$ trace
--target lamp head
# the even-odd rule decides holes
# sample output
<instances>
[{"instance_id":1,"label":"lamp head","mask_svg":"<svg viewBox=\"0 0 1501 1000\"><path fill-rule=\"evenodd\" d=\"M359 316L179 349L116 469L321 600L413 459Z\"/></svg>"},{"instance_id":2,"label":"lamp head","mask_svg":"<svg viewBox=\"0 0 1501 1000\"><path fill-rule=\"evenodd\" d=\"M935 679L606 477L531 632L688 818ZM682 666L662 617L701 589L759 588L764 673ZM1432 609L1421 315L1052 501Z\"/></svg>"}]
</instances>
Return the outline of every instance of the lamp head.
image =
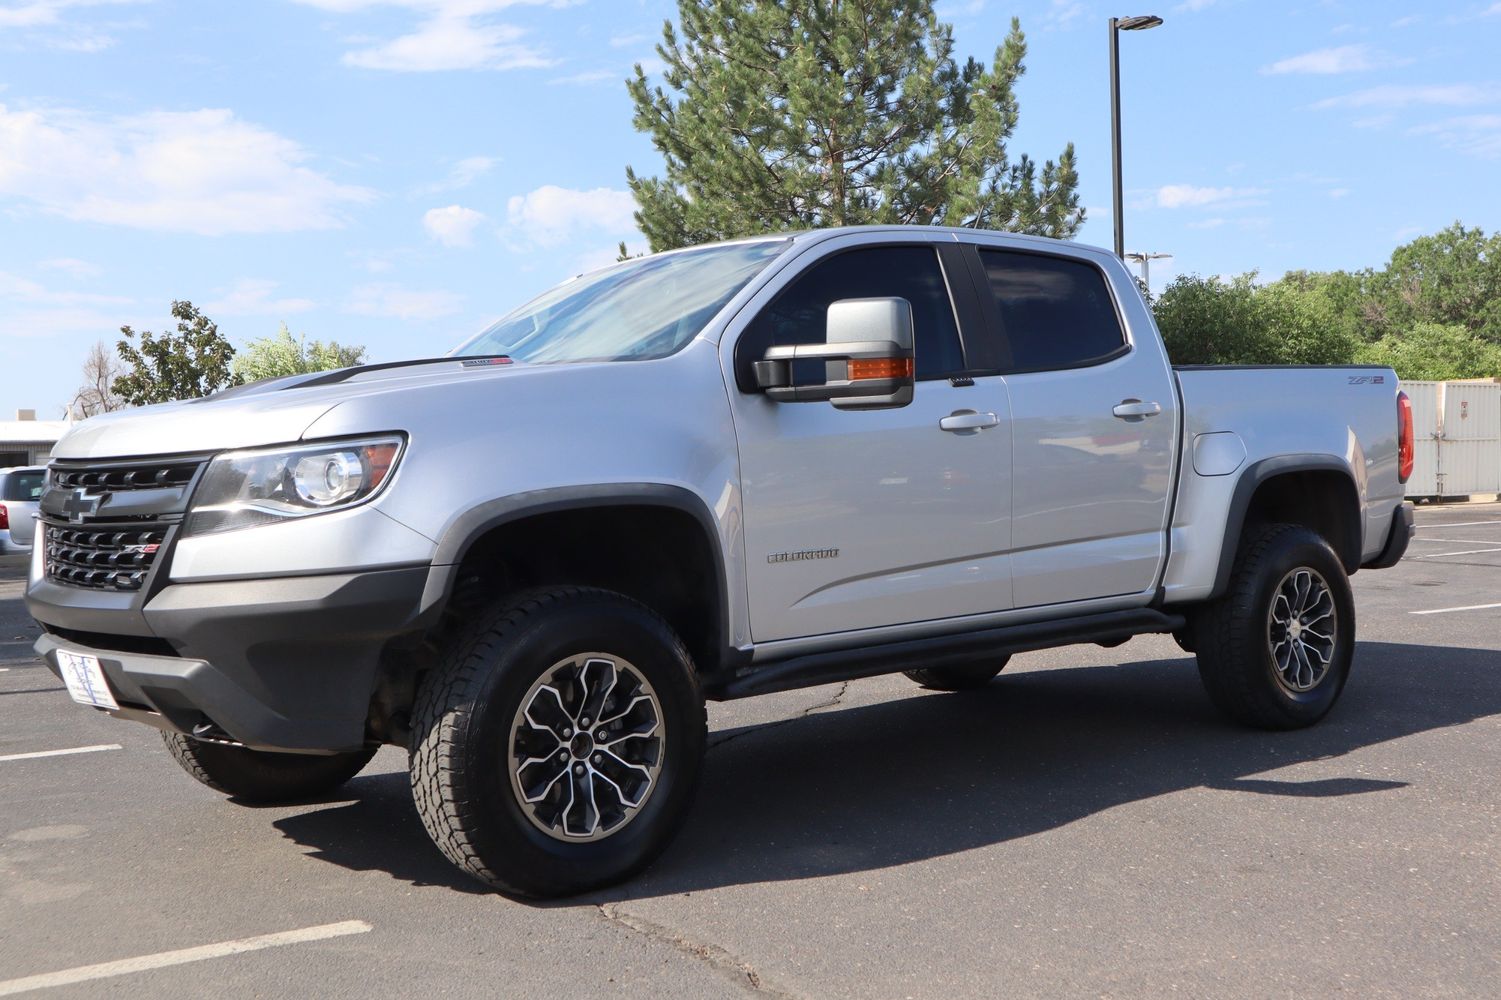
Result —
<instances>
[{"instance_id":1,"label":"lamp head","mask_svg":"<svg viewBox=\"0 0 1501 1000\"><path fill-rule=\"evenodd\" d=\"M1121 18L1117 19L1117 30L1129 31L1136 30L1145 30L1159 26L1164 23L1161 17L1154 15L1141 15Z\"/></svg>"}]
</instances>

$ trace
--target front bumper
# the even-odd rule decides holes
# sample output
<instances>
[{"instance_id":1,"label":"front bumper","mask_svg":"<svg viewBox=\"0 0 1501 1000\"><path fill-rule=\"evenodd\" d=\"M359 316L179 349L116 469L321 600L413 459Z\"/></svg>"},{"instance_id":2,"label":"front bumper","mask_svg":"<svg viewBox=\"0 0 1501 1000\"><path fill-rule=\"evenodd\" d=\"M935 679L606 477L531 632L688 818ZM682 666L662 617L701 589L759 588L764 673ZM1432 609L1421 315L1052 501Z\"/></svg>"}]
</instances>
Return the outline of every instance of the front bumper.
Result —
<instances>
[{"instance_id":1,"label":"front bumper","mask_svg":"<svg viewBox=\"0 0 1501 1000\"><path fill-rule=\"evenodd\" d=\"M411 642L427 629L421 599L430 572L426 565L341 574L166 585L139 608L99 608L97 594L34 580L26 599L29 612L48 629L34 648L58 674L57 649L96 655L121 707L115 714L177 732L206 734L264 750L327 752L356 749L366 744L366 723L383 655L392 647Z\"/></svg>"}]
</instances>

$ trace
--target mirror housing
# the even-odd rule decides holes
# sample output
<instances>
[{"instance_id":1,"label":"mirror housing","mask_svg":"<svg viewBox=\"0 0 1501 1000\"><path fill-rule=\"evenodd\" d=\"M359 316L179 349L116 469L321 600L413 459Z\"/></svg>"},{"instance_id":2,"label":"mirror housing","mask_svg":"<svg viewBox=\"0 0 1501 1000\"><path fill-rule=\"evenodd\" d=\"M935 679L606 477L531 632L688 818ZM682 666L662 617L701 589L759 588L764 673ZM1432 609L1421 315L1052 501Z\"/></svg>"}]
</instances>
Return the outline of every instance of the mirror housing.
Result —
<instances>
[{"instance_id":1,"label":"mirror housing","mask_svg":"<svg viewBox=\"0 0 1501 1000\"><path fill-rule=\"evenodd\" d=\"M840 409L872 409L904 406L912 401L914 384L913 323L910 302L900 297L837 300L827 308L826 343L782 346L774 346L753 367L757 383L771 400L782 402L830 401ZM797 385L794 376L794 362L822 359L825 363L825 381L821 384Z\"/></svg>"}]
</instances>

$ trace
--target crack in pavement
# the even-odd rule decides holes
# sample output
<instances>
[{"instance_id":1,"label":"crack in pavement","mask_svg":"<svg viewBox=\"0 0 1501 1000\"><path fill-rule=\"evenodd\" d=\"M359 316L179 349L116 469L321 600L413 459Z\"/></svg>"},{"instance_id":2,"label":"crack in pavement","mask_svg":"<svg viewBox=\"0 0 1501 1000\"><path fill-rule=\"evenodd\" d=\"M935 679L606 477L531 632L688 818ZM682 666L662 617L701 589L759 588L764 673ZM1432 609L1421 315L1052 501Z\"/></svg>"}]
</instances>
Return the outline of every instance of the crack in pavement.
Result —
<instances>
[{"instance_id":1,"label":"crack in pavement","mask_svg":"<svg viewBox=\"0 0 1501 1000\"><path fill-rule=\"evenodd\" d=\"M765 977L748 962L716 944L696 939L665 925L623 910L618 903L598 904L599 913L608 921L618 924L660 943L664 943L724 974L756 995L784 1000L807 1000L803 995L767 981Z\"/></svg>"},{"instance_id":2,"label":"crack in pavement","mask_svg":"<svg viewBox=\"0 0 1501 1000\"><path fill-rule=\"evenodd\" d=\"M729 734L716 741L711 740L706 749L714 750L744 736L765 732L770 730L807 717L816 711L838 706L848 691L851 681L840 682L839 688L830 699L810 706L787 718L746 728Z\"/></svg>"}]
</instances>

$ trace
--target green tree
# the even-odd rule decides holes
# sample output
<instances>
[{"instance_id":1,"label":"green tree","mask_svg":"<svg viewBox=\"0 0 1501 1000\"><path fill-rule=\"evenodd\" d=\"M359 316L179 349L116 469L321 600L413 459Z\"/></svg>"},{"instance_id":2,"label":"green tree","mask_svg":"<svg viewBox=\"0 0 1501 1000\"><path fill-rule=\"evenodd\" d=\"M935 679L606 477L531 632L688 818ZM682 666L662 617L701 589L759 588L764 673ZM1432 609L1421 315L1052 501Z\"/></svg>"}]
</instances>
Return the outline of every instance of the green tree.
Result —
<instances>
[{"instance_id":1,"label":"green tree","mask_svg":"<svg viewBox=\"0 0 1501 1000\"><path fill-rule=\"evenodd\" d=\"M1438 233L1417 238L1395 250L1375 289L1383 314L1382 334L1398 333L1419 323L1459 325L1493 343L1501 343L1501 233L1487 238L1480 228L1469 229L1457 222Z\"/></svg>"},{"instance_id":2,"label":"green tree","mask_svg":"<svg viewBox=\"0 0 1501 1000\"><path fill-rule=\"evenodd\" d=\"M273 377L302 374L355 366L364 362L367 350L361 346L346 346L333 342L308 341L304 335L294 337L283 322L275 335L251 340L233 360L232 369L236 377L247 383Z\"/></svg>"},{"instance_id":3,"label":"green tree","mask_svg":"<svg viewBox=\"0 0 1501 1000\"><path fill-rule=\"evenodd\" d=\"M1390 335L1359 349L1356 360L1362 363L1384 365L1393 368L1402 379L1442 380L1501 376L1501 346L1481 339L1461 325L1422 323L1400 336Z\"/></svg>"},{"instance_id":4,"label":"green tree","mask_svg":"<svg viewBox=\"0 0 1501 1000\"><path fill-rule=\"evenodd\" d=\"M130 370L113 382L113 391L129 405L142 405L206 396L213 392L240 383L230 368L235 348L217 331L217 326L188 301L173 301L171 314L177 321L177 333L143 331L139 335L128 326L120 327L124 339L117 342L117 353Z\"/></svg>"},{"instance_id":5,"label":"green tree","mask_svg":"<svg viewBox=\"0 0 1501 1000\"><path fill-rule=\"evenodd\" d=\"M1154 313L1172 361L1178 364L1342 364L1351 362L1359 340L1327 298L1300 288L1296 282L1280 282L1258 287L1254 271L1228 281L1184 275L1174 280L1154 302Z\"/></svg>"},{"instance_id":6,"label":"green tree","mask_svg":"<svg viewBox=\"0 0 1501 1000\"><path fill-rule=\"evenodd\" d=\"M931 0L678 0L680 30L667 22L657 51L665 63L663 87L650 87L639 63L628 85L637 129L648 134L665 161L665 177L640 177L628 166L627 178L638 207L635 217L653 252L713 240L798 228L867 223L898 223L979 226L1059 237L1073 236L1083 219L1072 143L1040 169L1025 154L1013 162L1006 151L1019 115L1013 86L1024 71L1025 39L1016 18L990 69L975 59L956 61L950 25L937 21Z\"/></svg>"}]
</instances>

